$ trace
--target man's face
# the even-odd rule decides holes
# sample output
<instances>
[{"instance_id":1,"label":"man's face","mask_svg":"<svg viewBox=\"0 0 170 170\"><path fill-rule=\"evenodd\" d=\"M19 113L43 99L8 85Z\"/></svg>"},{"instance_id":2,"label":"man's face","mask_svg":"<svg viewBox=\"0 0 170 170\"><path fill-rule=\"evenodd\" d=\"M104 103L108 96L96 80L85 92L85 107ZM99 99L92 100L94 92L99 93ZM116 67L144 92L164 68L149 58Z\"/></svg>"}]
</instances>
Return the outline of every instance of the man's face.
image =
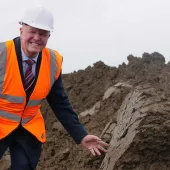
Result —
<instances>
[{"instance_id":1,"label":"man's face","mask_svg":"<svg viewBox=\"0 0 170 170\"><path fill-rule=\"evenodd\" d=\"M45 30L38 29L33 27L24 25L21 29L20 27L21 46L25 54L29 57L34 57L38 54L37 53L41 52L46 45L49 37L50 37L50 32Z\"/></svg>"}]
</instances>

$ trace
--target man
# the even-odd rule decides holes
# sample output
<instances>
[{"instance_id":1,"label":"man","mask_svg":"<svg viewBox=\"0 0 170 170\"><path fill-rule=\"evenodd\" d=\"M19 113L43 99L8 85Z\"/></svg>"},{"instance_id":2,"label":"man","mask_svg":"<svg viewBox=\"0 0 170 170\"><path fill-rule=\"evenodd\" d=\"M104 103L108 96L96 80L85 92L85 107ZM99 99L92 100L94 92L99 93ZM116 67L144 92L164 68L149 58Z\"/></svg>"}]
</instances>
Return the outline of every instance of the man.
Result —
<instances>
[{"instance_id":1,"label":"man","mask_svg":"<svg viewBox=\"0 0 170 170\"><path fill-rule=\"evenodd\" d=\"M51 13L44 8L38 7L28 10L23 19L19 22L22 26L20 29L20 36L14 39L0 44L0 160L7 149L9 147L11 158L11 170L35 170L40 156L42 143L46 142L46 135L43 117L40 112L41 103L46 98L55 115L75 141L77 144L81 144L82 146L90 151L92 155L100 155L101 151L106 152L105 147L109 146L95 135L88 135L86 131L78 119L77 114L73 111L63 87L61 71L62 66L62 57L57 51L46 48L47 42L53 29L53 17Z\"/></svg>"}]
</instances>

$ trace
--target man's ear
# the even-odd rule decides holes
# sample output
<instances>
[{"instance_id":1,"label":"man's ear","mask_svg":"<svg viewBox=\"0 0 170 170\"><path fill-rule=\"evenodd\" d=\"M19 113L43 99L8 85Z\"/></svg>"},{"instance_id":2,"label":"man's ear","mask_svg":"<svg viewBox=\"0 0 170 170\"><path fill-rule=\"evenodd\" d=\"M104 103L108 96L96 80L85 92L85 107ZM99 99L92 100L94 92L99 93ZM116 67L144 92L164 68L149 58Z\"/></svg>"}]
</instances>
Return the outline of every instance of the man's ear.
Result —
<instances>
[{"instance_id":1,"label":"man's ear","mask_svg":"<svg viewBox=\"0 0 170 170\"><path fill-rule=\"evenodd\" d=\"M23 27L21 27L20 30L20 35L21 35L23 31Z\"/></svg>"}]
</instances>

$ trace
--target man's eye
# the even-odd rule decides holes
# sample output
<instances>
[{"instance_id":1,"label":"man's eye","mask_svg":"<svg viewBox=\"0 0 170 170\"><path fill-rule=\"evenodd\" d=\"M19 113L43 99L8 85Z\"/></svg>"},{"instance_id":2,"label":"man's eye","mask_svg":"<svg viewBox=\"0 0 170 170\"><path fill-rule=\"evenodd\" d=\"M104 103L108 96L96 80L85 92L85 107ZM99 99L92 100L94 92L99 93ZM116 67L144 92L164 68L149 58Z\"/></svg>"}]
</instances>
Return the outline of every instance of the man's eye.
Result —
<instances>
[{"instance_id":1,"label":"man's eye","mask_svg":"<svg viewBox=\"0 0 170 170\"><path fill-rule=\"evenodd\" d=\"M44 33L39 33L40 36L44 36Z\"/></svg>"},{"instance_id":2,"label":"man's eye","mask_svg":"<svg viewBox=\"0 0 170 170\"><path fill-rule=\"evenodd\" d=\"M32 30L31 29L30 33L35 34L36 32Z\"/></svg>"}]
</instances>

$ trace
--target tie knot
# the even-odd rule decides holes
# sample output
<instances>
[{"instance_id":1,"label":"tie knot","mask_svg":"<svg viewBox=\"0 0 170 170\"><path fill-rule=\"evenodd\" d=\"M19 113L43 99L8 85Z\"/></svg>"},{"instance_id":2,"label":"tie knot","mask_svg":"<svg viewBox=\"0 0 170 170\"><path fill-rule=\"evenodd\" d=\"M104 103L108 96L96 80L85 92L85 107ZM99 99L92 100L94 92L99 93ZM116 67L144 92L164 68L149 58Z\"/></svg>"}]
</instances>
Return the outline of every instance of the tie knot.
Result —
<instances>
[{"instance_id":1,"label":"tie knot","mask_svg":"<svg viewBox=\"0 0 170 170\"><path fill-rule=\"evenodd\" d=\"M24 61L31 67L35 62L34 60L30 59Z\"/></svg>"}]
</instances>

